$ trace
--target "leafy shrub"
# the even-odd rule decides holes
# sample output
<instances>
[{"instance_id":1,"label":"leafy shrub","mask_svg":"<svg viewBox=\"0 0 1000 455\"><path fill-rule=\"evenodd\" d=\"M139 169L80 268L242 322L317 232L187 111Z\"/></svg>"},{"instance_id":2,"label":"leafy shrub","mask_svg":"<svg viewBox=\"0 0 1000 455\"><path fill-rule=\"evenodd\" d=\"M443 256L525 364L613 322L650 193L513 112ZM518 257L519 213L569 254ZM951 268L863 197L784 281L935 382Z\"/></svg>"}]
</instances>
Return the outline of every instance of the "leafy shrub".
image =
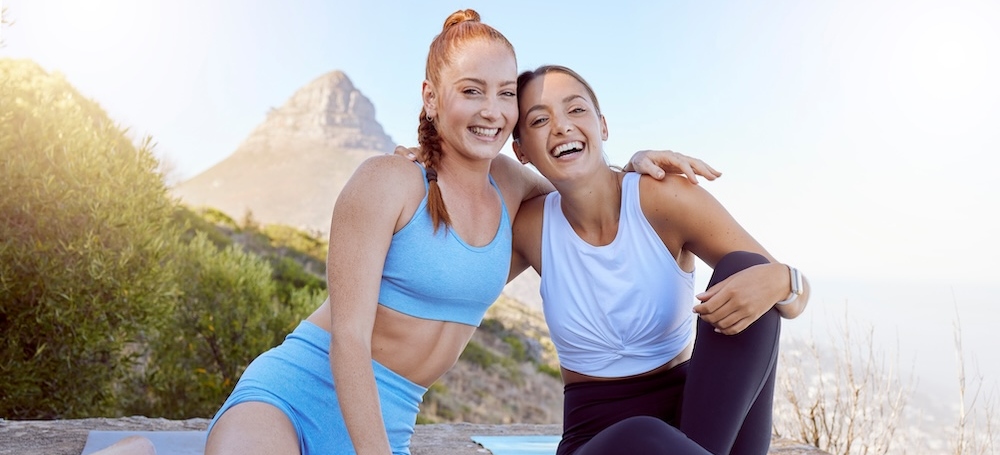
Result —
<instances>
[{"instance_id":1,"label":"leafy shrub","mask_svg":"<svg viewBox=\"0 0 1000 455\"><path fill-rule=\"evenodd\" d=\"M495 354L475 341L470 341L466 346L460 356L460 360L464 360L484 368L488 368L493 365L503 363L503 358Z\"/></svg>"},{"instance_id":2,"label":"leafy shrub","mask_svg":"<svg viewBox=\"0 0 1000 455\"><path fill-rule=\"evenodd\" d=\"M540 363L536 365L539 372L560 380L562 379L562 377L560 369L545 363Z\"/></svg>"},{"instance_id":3,"label":"leafy shrub","mask_svg":"<svg viewBox=\"0 0 1000 455\"><path fill-rule=\"evenodd\" d=\"M170 223L173 205L156 170L158 166L147 143L137 148L96 103L84 98L59 75L50 75L33 62L0 59L0 316L0 418L66 418L114 413L120 389L117 385L132 373L142 334L164 315L173 294L169 262L177 234Z\"/></svg>"},{"instance_id":4,"label":"leafy shrub","mask_svg":"<svg viewBox=\"0 0 1000 455\"><path fill-rule=\"evenodd\" d=\"M267 261L234 245L219 250L204 233L198 233L188 246L184 257L178 261L180 290L172 316L164 328L151 342L151 354L148 368L148 402L133 403L132 410L148 415L172 418L209 417L219 408L248 364L258 355L281 342L285 335L315 306L320 294L309 289L294 289L285 303L278 299L271 268Z\"/></svg>"},{"instance_id":5,"label":"leafy shrub","mask_svg":"<svg viewBox=\"0 0 1000 455\"><path fill-rule=\"evenodd\" d=\"M261 229L271 240L272 246L276 248L289 249L304 253L311 258L324 264L327 258L328 246L328 242L315 235L307 233L301 230L282 225L267 225Z\"/></svg>"}]
</instances>

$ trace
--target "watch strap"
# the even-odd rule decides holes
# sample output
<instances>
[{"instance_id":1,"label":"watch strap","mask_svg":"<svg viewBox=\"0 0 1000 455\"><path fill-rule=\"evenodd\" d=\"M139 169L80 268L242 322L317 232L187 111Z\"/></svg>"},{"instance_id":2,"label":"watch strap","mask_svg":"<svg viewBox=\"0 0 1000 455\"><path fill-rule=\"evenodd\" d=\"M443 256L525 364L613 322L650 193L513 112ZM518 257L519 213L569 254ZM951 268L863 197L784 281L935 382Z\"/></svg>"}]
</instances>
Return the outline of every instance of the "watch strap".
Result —
<instances>
[{"instance_id":1,"label":"watch strap","mask_svg":"<svg viewBox=\"0 0 1000 455\"><path fill-rule=\"evenodd\" d=\"M794 302L803 291L802 279L801 274L795 267L787 266L789 270L791 289L791 291L787 298L775 303L779 305L786 305Z\"/></svg>"}]
</instances>

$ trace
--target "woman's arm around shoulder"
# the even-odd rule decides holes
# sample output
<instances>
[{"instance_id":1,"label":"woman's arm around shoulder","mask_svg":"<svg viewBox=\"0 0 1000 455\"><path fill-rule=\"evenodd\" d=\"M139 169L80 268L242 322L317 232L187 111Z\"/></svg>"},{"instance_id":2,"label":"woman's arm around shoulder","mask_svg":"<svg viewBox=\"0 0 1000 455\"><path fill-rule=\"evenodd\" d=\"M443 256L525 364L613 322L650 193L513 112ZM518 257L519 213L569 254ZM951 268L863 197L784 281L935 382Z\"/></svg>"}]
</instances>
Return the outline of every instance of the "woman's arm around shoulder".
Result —
<instances>
[{"instance_id":1,"label":"woman's arm around shoulder","mask_svg":"<svg viewBox=\"0 0 1000 455\"><path fill-rule=\"evenodd\" d=\"M537 273L541 274L541 251L543 215L543 209L546 195L541 195L524 202L518 215L514 222L512 233L513 237L510 273L508 278L508 282L512 280L529 266L533 267Z\"/></svg>"},{"instance_id":2,"label":"woman's arm around shoulder","mask_svg":"<svg viewBox=\"0 0 1000 455\"><path fill-rule=\"evenodd\" d=\"M726 254L736 251L746 251L761 254L772 263L749 268L736 274L697 296L703 303L694 307L701 317L714 325L724 333L731 334L741 331L780 301L787 298L791 289L789 268L775 259L757 240L753 238L711 194L699 185L695 185L675 174L659 181L645 177L639 182L643 212L670 251L679 259L686 254L692 253L713 268ZM808 282L804 280L804 291L794 302L776 307L784 318L794 318L804 310L809 291Z\"/></svg>"},{"instance_id":3,"label":"woman's arm around shoulder","mask_svg":"<svg viewBox=\"0 0 1000 455\"><path fill-rule=\"evenodd\" d=\"M424 193L416 191L422 188L421 174L416 165L402 157L378 156L364 161L349 180L338 197L332 216L327 267L332 338L330 349L331 368L345 422L357 454L389 453L390 449L379 404L378 393L371 362L371 337L374 325L382 268L394 232L408 221Z\"/></svg>"},{"instance_id":4,"label":"woman's arm around shoulder","mask_svg":"<svg viewBox=\"0 0 1000 455\"><path fill-rule=\"evenodd\" d=\"M546 194L555 190L551 183L538 173L508 156L501 154L492 160L490 172L496 182L508 203L511 219L515 219L520 206L524 202L537 196Z\"/></svg>"}]
</instances>

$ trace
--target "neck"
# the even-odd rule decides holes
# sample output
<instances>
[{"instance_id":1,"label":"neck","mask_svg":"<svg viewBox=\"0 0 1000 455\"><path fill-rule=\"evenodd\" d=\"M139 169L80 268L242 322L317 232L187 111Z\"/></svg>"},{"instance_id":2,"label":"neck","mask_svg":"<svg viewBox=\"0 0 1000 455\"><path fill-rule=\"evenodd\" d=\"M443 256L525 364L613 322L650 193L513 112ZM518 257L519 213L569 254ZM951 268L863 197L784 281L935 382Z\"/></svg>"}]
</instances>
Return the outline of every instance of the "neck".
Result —
<instances>
[{"instance_id":1,"label":"neck","mask_svg":"<svg viewBox=\"0 0 1000 455\"><path fill-rule=\"evenodd\" d=\"M624 174L606 167L604 170L587 179L577 179L571 182L561 182L555 186L561 195L561 208L566 218L579 236L590 243L603 245L611 242L617 233L619 217L621 208L622 180Z\"/></svg>"},{"instance_id":2,"label":"neck","mask_svg":"<svg viewBox=\"0 0 1000 455\"><path fill-rule=\"evenodd\" d=\"M437 168L439 185L453 188L464 193L474 193L490 188L488 177L492 160L472 160L462 159L454 154L445 153L438 162Z\"/></svg>"}]
</instances>

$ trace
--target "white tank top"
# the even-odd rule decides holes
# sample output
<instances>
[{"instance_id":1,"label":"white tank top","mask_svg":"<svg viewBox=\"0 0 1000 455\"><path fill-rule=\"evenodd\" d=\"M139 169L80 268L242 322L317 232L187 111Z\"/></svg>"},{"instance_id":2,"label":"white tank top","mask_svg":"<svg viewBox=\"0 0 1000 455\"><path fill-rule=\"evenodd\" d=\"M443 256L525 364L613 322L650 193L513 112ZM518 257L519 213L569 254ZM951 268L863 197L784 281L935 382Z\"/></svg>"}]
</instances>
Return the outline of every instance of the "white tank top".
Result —
<instances>
[{"instance_id":1,"label":"white tank top","mask_svg":"<svg viewBox=\"0 0 1000 455\"><path fill-rule=\"evenodd\" d=\"M639 201L639 174L627 173L623 181L621 209L617 235L609 245L593 246L578 237L560 209L560 196L556 191L547 195L544 207L541 262L542 270L540 290L545 317L562 366L572 371L596 377L623 377L647 372L668 362L684 349L694 336L693 292L694 274L682 271L643 213Z\"/></svg>"}]
</instances>

